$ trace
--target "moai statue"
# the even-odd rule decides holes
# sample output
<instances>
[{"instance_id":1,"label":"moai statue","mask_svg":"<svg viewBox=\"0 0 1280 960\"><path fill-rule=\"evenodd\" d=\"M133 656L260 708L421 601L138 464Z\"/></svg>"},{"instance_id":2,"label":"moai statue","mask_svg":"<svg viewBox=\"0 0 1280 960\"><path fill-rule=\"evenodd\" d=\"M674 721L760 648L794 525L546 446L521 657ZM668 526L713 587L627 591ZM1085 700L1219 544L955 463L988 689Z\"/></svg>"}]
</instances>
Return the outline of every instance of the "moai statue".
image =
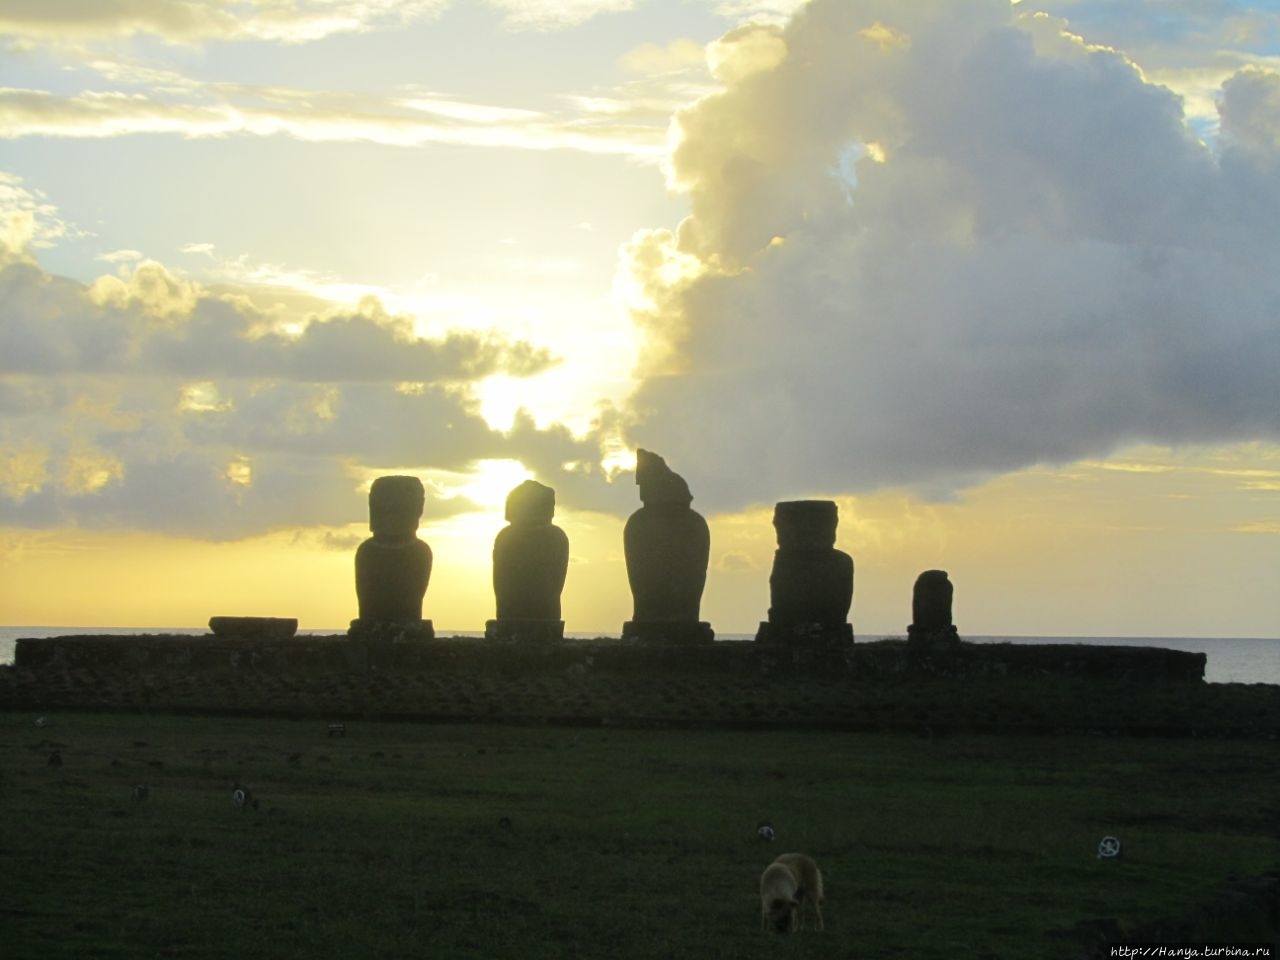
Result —
<instances>
[{"instance_id":1,"label":"moai statue","mask_svg":"<svg viewBox=\"0 0 1280 960\"><path fill-rule=\"evenodd\" d=\"M953 623L952 608L954 589L945 570L929 570L920 574L914 584L912 606L913 622L908 628L908 644L915 648L934 648L950 646L960 642L957 630Z\"/></svg>"},{"instance_id":2,"label":"moai statue","mask_svg":"<svg viewBox=\"0 0 1280 960\"><path fill-rule=\"evenodd\" d=\"M520 640L563 639L564 622L561 618L561 594L566 578L569 554L568 538L564 532L552 523L555 510L555 490L531 479L512 489L506 501L505 516L509 525L498 533L493 547L493 579L497 618L486 623L486 639Z\"/></svg>"},{"instance_id":3,"label":"moai statue","mask_svg":"<svg viewBox=\"0 0 1280 960\"><path fill-rule=\"evenodd\" d=\"M642 507L630 516L624 528L624 548L628 578L634 601L633 618L622 626L623 639L681 642L710 642L715 636L710 624L699 620L701 596L705 585L710 549L710 533L705 519L691 508L692 496L684 479L670 470L661 456L642 449L638 451L636 477Z\"/></svg>"},{"instance_id":4,"label":"moai statue","mask_svg":"<svg viewBox=\"0 0 1280 960\"><path fill-rule=\"evenodd\" d=\"M432 554L428 545L416 537L416 530L424 507L424 488L419 478L408 476L386 476L375 479L369 494L370 528L373 535L359 546L355 557L356 588L360 617L351 623L350 636L387 638L401 636L428 640L433 636L433 624L422 618L422 607L432 568Z\"/></svg>"},{"instance_id":5,"label":"moai statue","mask_svg":"<svg viewBox=\"0 0 1280 960\"><path fill-rule=\"evenodd\" d=\"M760 642L794 643L839 647L853 642L852 626L847 622L853 594L854 563L850 556L835 548L838 508L833 501L806 500L776 503L774 519L778 545L770 578L771 604L767 621L761 623L756 639Z\"/></svg>"}]
</instances>

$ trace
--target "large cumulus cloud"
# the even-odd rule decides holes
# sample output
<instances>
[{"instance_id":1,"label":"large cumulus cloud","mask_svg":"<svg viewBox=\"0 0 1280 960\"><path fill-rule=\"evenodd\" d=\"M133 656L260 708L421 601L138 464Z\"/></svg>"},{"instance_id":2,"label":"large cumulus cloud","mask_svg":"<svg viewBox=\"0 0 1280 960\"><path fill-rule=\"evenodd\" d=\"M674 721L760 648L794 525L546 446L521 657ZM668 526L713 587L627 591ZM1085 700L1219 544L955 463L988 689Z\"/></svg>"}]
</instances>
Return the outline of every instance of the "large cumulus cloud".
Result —
<instances>
[{"instance_id":1,"label":"large cumulus cloud","mask_svg":"<svg viewBox=\"0 0 1280 960\"><path fill-rule=\"evenodd\" d=\"M650 335L645 381L634 399L632 436L678 462L712 465L720 481L698 491L712 507L729 508L786 496L907 484L938 492L1038 462L1065 462L1143 439L1171 444L1280 437L1280 100L1280 76L1259 70L1241 71L1221 90L1221 138L1211 149L1189 131L1177 95L1151 83L1122 53L1084 43L1057 21L996 0L910 4L873 0L815 0L783 28L760 25L739 29L715 46L717 74L727 87L678 115L670 175L693 209L678 230L638 233L625 258L637 318Z\"/></svg>"}]
</instances>

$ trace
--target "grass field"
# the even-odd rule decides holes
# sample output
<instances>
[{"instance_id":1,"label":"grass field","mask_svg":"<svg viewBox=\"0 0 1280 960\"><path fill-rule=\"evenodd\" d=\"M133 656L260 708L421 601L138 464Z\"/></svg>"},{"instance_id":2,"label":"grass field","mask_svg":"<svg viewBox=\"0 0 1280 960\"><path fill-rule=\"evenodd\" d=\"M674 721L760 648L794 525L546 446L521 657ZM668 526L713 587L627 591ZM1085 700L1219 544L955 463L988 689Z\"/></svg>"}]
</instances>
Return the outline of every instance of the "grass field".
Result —
<instances>
[{"instance_id":1,"label":"grass field","mask_svg":"<svg viewBox=\"0 0 1280 960\"><path fill-rule=\"evenodd\" d=\"M1253 875L1280 865L1280 743L1259 741L964 735L934 739L904 734L680 731L348 722L340 739L317 721L56 713L39 727L33 714L0 713L0 954L6 958L264 957L633 958L1066 958L1076 954L1076 924L1105 917L1127 925L1198 905L1229 875ZM759 931L758 876L774 855L794 849L816 857L827 879L827 930L782 938ZM1122 838L1124 860L1098 860L1097 844L1108 833ZM230 800L235 780L252 790L259 807L239 809ZM769 844L755 836L760 819L772 820L779 837ZM139 783L149 787L145 801L130 798Z\"/></svg>"}]
</instances>

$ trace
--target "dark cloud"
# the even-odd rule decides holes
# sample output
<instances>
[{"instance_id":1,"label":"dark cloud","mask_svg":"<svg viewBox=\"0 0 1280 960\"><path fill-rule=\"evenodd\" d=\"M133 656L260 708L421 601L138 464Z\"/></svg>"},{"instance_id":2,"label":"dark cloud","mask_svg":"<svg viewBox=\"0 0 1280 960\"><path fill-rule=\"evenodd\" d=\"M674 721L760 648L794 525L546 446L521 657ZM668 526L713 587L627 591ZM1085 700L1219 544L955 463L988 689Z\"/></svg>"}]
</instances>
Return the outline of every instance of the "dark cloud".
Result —
<instances>
[{"instance_id":1,"label":"dark cloud","mask_svg":"<svg viewBox=\"0 0 1280 960\"><path fill-rule=\"evenodd\" d=\"M140 530L227 540L284 528L364 523L368 516L363 485L373 473L406 470L466 475L480 459L518 459L532 464L549 483L566 476L588 496L604 481L597 469L577 467L600 458L594 440L577 440L562 428L539 429L525 417L506 435L487 426L472 391L474 382L496 372L519 376L545 370L552 361L545 349L492 334L457 332L436 340L417 339L407 318L390 316L373 300L354 311L310 320L296 337L278 332L279 318L263 315L243 294L212 295L154 263L144 263L124 279L107 276L88 286L53 276L22 254L0 268L0 526L45 528L67 526ZM446 492L428 501L425 518L436 519L478 508L464 497Z\"/></svg>"},{"instance_id":2,"label":"dark cloud","mask_svg":"<svg viewBox=\"0 0 1280 960\"><path fill-rule=\"evenodd\" d=\"M217 297L171 274L154 262L143 263L124 281L108 275L89 287L48 274L32 262L14 262L0 269L0 301L6 305L5 321L0 327L0 373L48 374L105 373L209 379L283 379L316 382L427 382L477 379L497 372L524 377L549 368L555 362L549 351L493 333L455 332L435 341L414 336L409 318L389 315L371 300L359 312L298 319L306 323L299 335L288 335L267 329L269 321L243 297Z\"/></svg>"},{"instance_id":3,"label":"dark cloud","mask_svg":"<svg viewBox=\"0 0 1280 960\"><path fill-rule=\"evenodd\" d=\"M1263 169L1273 173L1280 160L1280 74L1248 67L1234 75L1224 84L1220 107L1222 135L1230 152L1242 154ZM1274 203L1280 193L1273 180L1269 198Z\"/></svg>"},{"instance_id":4,"label":"dark cloud","mask_svg":"<svg viewBox=\"0 0 1280 960\"><path fill-rule=\"evenodd\" d=\"M367 501L363 486L373 474L407 471L465 476L479 459L515 459L538 464L538 475L559 489L561 504L581 510L600 505L608 487L599 471L567 472L563 464L598 459L598 448L589 440L575 440L558 430L526 429L510 437L489 429L461 396L450 393L401 394L384 385L345 385L324 400L341 413L331 418L316 416L309 396L298 396L301 385L264 385L244 406L221 411L183 411L174 403L155 403L160 387L117 383L115 402L79 418L63 408L26 413L0 422L0 446L9 464L0 473L0 526L38 528L77 526L99 529L131 529L219 540L234 539L280 529L367 522ZM432 483L423 519L440 519L480 508L463 496Z\"/></svg>"}]
</instances>

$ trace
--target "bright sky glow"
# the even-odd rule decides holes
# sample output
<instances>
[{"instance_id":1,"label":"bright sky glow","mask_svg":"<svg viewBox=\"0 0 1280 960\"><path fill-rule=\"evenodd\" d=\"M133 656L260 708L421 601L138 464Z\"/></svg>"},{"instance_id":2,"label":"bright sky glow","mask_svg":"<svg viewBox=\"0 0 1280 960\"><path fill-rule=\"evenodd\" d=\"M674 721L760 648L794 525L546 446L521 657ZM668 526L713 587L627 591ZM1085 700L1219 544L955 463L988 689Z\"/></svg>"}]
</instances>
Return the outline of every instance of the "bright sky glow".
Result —
<instances>
[{"instance_id":1,"label":"bright sky glow","mask_svg":"<svg viewBox=\"0 0 1280 960\"><path fill-rule=\"evenodd\" d=\"M855 630L902 632L916 573L941 566L952 574L961 634L1272 635L1280 617L1280 270L1280 15L1269 2L1174 6L1154 0L959 0L945 5L876 0L304 0L268 4L215 0L49 0L0 5L0 624L191 625L217 614L300 616L305 627L339 627L354 615L351 554L367 532L367 484L387 472L420 475L430 492L420 533L437 555L426 611L441 629L480 629L492 613L489 556L508 490L529 476L553 486L574 557L563 601L569 630L614 634L630 613L620 527L637 504L635 448L654 448L687 480L714 533L704 616L721 632L751 632L767 610L773 501L820 495L841 503L841 546L856 558Z\"/></svg>"}]
</instances>

